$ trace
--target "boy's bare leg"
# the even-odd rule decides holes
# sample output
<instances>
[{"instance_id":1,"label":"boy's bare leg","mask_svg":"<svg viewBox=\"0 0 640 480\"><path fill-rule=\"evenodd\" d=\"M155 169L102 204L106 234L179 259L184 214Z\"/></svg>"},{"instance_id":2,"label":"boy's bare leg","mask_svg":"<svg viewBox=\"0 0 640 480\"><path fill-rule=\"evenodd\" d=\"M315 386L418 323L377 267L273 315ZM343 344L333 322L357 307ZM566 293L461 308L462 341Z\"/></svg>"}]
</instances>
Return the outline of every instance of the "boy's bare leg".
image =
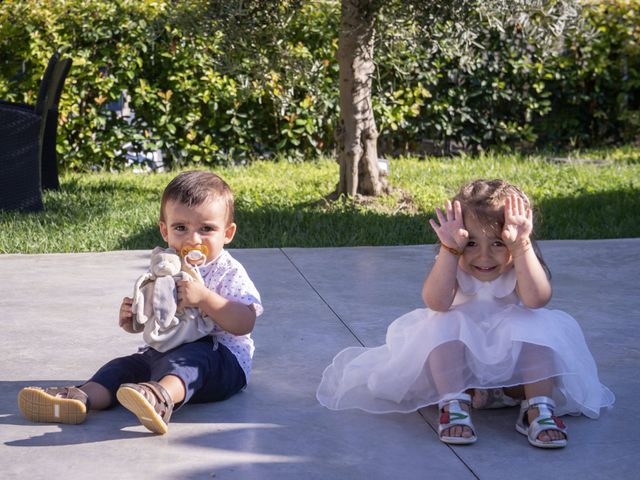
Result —
<instances>
[{"instance_id":1,"label":"boy's bare leg","mask_svg":"<svg viewBox=\"0 0 640 480\"><path fill-rule=\"evenodd\" d=\"M179 377L172 375L168 375L163 377L159 382L167 391L173 400L174 404L178 404L184 400L186 393L184 385L182 381Z\"/></svg>"},{"instance_id":2,"label":"boy's bare leg","mask_svg":"<svg viewBox=\"0 0 640 480\"><path fill-rule=\"evenodd\" d=\"M89 405L92 410L102 410L111 406L112 401L110 392L103 386L95 382L88 382L79 388L86 393L89 398ZM173 375L169 375L162 378L159 382L167 391L170 395L176 405L184 400L186 393L184 385L182 381L179 377Z\"/></svg>"},{"instance_id":3,"label":"boy's bare leg","mask_svg":"<svg viewBox=\"0 0 640 480\"><path fill-rule=\"evenodd\" d=\"M103 386L95 382L88 382L79 388L86 393L89 399L89 407L93 410L102 410L111 406L112 400L110 392Z\"/></svg>"}]
</instances>

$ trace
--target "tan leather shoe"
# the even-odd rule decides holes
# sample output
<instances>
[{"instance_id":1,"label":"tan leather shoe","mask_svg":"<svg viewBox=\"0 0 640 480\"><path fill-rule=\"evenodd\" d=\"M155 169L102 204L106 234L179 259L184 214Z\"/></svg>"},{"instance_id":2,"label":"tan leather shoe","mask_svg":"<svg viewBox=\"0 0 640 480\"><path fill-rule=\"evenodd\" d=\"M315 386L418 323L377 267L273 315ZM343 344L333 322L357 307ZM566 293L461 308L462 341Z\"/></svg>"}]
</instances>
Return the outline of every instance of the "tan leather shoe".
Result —
<instances>
[{"instance_id":1,"label":"tan leather shoe","mask_svg":"<svg viewBox=\"0 0 640 480\"><path fill-rule=\"evenodd\" d=\"M76 387L49 387L45 388L35 387L25 387L18 393L18 402L21 413L29 420L35 422L61 423L68 424L77 424L81 423L86 419L88 398L86 393Z\"/></svg>"}]
</instances>

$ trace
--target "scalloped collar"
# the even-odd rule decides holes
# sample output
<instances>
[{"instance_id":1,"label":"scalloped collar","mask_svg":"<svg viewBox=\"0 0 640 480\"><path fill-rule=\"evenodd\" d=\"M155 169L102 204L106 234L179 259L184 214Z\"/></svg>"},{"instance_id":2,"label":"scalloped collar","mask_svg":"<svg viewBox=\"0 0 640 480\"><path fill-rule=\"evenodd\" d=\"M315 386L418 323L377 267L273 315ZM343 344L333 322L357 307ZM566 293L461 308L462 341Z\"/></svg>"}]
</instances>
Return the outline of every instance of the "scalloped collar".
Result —
<instances>
[{"instance_id":1,"label":"scalloped collar","mask_svg":"<svg viewBox=\"0 0 640 480\"><path fill-rule=\"evenodd\" d=\"M504 298L513 292L516 285L516 276L515 269L512 267L509 271L503 274L493 281L485 282L478 280L458 267L456 277L460 290L463 294L470 295L476 294L481 290L489 290L494 297L499 298Z\"/></svg>"}]
</instances>

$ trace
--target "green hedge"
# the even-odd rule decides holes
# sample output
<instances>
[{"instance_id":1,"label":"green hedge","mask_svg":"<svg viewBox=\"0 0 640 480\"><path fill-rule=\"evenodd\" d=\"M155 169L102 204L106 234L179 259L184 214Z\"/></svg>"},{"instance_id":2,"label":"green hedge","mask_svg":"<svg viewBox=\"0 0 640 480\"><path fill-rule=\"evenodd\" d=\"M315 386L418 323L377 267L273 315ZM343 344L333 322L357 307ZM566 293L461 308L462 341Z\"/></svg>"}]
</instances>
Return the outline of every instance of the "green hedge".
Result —
<instances>
[{"instance_id":1,"label":"green hedge","mask_svg":"<svg viewBox=\"0 0 640 480\"><path fill-rule=\"evenodd\" d=\"M339 2L309 1L273 23L258 22L236 25L215 21L206 0L179 2L166 0L6 0L0 4L0 98L33 104L45 64L54 49L62 49L74 63L62 97L58 149L63 168L70 170L124 168L122 145L132 141L139 150L162 149L167 165L244 163L254 157L310 158L332 152L333 127L338 115L338 70L336 61ZM451 145L469 149L517 145L572 146L635 140L640 132L640 64L637 2L617 0L585 4L586 26L568 39L562 54L551 55L532 42L516 25L503 31L487 26L478 37L479 48L469 56L456 52L446 20L430 31L439 38L438 49L417 27L393 24L388 13L380 21L374 103L383 153L422 149L427 145L441 151ZM106 107L127 91L136 117L129 123ZM278 2L283 11L300 2Z\"/></svg>"},{"instance_id":2,"label":"green hedge","mask_svg":"<svg viewBox=\"0 0 640 480\"><path fill-rule=\"evenodd\" d=\"M638 142L640 133L640 3L636 0L591 0L584 11L591 29L578 32L575 38L568 39L566 51L551 68L552 78L546 82L546 88L551 94L552 112L535 125L542 141L570 143L577 146L612 143Z\"/></svg>"},{"instance_id":3,"label":"green hedge","mask_svg":"<svg viewBox=\"0 0 640 480\"><path fill-rule=\"evenodd\" d=\"M461 52L452 36L454 22L444 20L430 28L428 37L414 40L414 48L408 48L412 39L395 35L391 45L379 58L382 94L376 97L381 125L388 128L381 140L391 148L415 150L425 146L440 152L461 148L466 150L493 147L539 147L557 149L639 141L640 137L640 3L636 0L582 1L582 20L556 50L549 50L515 20L503 21L503 29L493 28L479 17L468 23L486 25L477 33L475 50ZM388 68L395 63L402 66L401 83L397 72Z\"/></svg>"},{"instance_id":4,"label":"green hedge","mask_svg":"<svg viewBox=\"0 0 640 480\"><path fill-rule=\"evenodd\" d=\"M253 155L266 156L280 154L309 158L329 149L337 110L337 65L335 61L337 21L334 4L311 6L300 9L287 25L271 28L264 44L249 41L243 48L228 49L238 33L193 24L207 7L204 0L177 3L168 0L9 0L0 4L0 98L33 104L44 67L54 49L61 49L73 58L73 66L62 96L59 151L64 167L75 170L90 168L118 169L124 166L124 157L116 154L125 142L133 142L142 150L162 149L170 167L192 162L222 164L247 160ZM136 117L130 124L107 108L110 102L117 101L123 92L128 93ZM243 36L251 38L252 31Z\"/></svg>"}]
</instances>

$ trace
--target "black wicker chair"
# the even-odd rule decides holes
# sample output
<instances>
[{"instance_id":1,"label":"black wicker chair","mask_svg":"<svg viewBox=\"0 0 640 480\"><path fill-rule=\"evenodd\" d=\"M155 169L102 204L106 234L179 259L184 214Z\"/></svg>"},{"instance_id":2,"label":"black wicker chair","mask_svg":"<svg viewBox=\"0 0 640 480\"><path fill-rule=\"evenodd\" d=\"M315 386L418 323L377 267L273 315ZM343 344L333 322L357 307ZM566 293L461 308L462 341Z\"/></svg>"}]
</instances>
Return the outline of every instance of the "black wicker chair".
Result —
<instances>
[{"instance_id":1,"label":"black wicker chair","mask_svg":"<svg viewBox=\"0 0 640 480\"><path fill-rule=\"evenodd\" d=\"M44 74L35 105L0 101L0 210L12 210L35 211L42 210L42 189L59 189L56 149L58 114L58 105L64 82L71 66L71 59L60 59L59 53L55 53L50 60Z\"/></svg>"}]
</instances>

